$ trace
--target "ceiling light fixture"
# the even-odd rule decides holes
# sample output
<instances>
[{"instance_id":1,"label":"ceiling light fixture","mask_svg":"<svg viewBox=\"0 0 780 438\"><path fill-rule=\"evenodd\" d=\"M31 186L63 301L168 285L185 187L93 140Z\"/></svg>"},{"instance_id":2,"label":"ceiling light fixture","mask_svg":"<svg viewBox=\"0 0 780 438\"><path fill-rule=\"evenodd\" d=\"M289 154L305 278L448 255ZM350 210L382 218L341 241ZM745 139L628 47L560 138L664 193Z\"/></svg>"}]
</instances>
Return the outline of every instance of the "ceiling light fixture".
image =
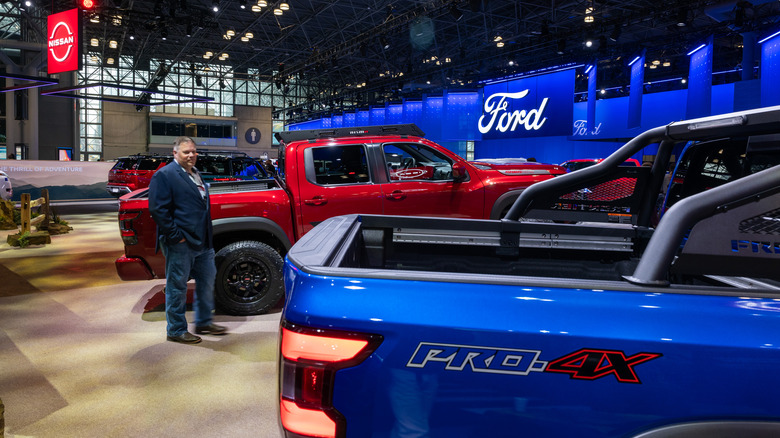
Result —
<instances>
[{"instance_id":1,"label":"ceiling light fixture","mask_svg":"<svg viewBox=\"0 0 780 438\"><path fill-rule=\"evenodd\" d=\"M115 61L114 58L110 57L109 57L106 62L108 63L106 64L113 65Z\"/></svg>"},{"instance_id":2,"label":"ceiling light fixture","mask_svg":"<svg viewBox=\"0 0 780 438\"><path fill-rule=\"evenodd\" d=\"M110 40L109 43L109 47L112 49L116 49L118 46L118 44L116 40Z\"/></svg>"},{"instance_id":3,"label":"ceiling light fixture","mask_svg":"<svg viewBox=\"0 0 780 438\"><path fill-rule=\"evenodd\" d=\"M500 48L503 47L504 47L504 42L502 41L498 41L500 42L497 42L496 46Z\"/></svg>"},{"instance_id":4,"label":"ceiling light fixture","mask_svg":"<svg viewBox=\"0 0 780 438\"><path fill-rule=\"evenodd\" d=\"M589 23L593 23L594 21L594 16L592 15L594 12L594 8L591 3L591 6L586 7L585 13L584 22Z\"/></svg>"},{"instance_id":5,"label":"ceiling light fixture","mask_svg":"<svg viewBox=\"0 0 780 438\"><path fill-rule=\"evenodd\" d=\"M286 3L282 3L279 5L279 9L286 11L290 9L290 6Z\"/></svg>"},{"instance_id":6,"label":"ceiling light fixture","mask_svg":"<svg viewBox=\"0 0 780 438\"><path fill-rule=\"evenodd\" d=\"M267 2L264 0L259 0L257 4L260 7L267 7Z\"/></svg>"},{"instance_id":7,"label":"ceiling light fixture","mask_svg":"<svg viewBox=\"0 0 780 438\"><path fill-rule=\"evenodd\" d=\"M226 32L227 35L231 37L233 37L235 35L235 31L232 29L228 29Z\"/></svg>"},{"instance_id":8,"label":"ceiling light fixture","mask_svg":"<svg viewBox=\"0 0 780 438\"><path fill-rule=\"evenodd\" d=\"M241 39L242 42L248 42L249 40L250 39L246 36L242 36Z\"/></svg>"},{"instance_id":9,"label":"ceiling light fixture","mask_svg":"<svg viewBox=\"0 0 780 438\"><path fill-rule=\"evenodd\" d=\"M671 66L671 62L669 61L664 61L662 65L664 66L662 67L669 67Z\"/></svg>"},{"instance_id":10,"label":"ceiling light fixture","mask_svg":"<svg viewBox=\"0 0 780 438\"><path fill-rule=\"evenodd\" d=\"M98 47L99 45L99 40L96 38L91 38L90 43L91 46L94 47Z\"/></svg>"},{"instance_id":11,"label":"ceiling light fixture","mask_svg":"<svg viewBox=\"0 0 780 438\"><path fill-rule=\"evenodd\" d=\"M261 8L259 5L253 5L251 8L252 11L255 12L261 12L262 9Z\"/></svg>"},{"instance_id":12,"label":"ceiling light fixture","mask_svg":"<svg viewBox=\"0 0 780 438\"><path fill-rule=\"evenodd\" d=\"M279 16L283 14L283 11L281 9L277 8L276 7L273 11L274 15L275 15Z\"/></svg>"},{"instance_id":13,"label":"ceiling light fixture","mask_svg":"<svg viewBox=\"0 0 780 438\"><path fill-rule=\"evenodd\" d=\"M218 12L219 10L219 0L213 0L212 3L212 8L213 12Z\"/></svg>"}]
</instances>

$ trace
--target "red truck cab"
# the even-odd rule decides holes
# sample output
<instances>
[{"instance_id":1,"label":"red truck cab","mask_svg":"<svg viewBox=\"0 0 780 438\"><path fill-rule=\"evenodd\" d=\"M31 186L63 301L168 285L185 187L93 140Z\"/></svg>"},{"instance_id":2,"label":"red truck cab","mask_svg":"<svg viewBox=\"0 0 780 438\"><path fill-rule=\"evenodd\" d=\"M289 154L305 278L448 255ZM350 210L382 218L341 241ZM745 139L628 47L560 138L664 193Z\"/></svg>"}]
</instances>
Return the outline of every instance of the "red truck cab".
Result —
<instances>
[{"instance_id":1,"label":"red truck cab","mask_svg":"<svg viewBox=\"0 0 780 438\"><path fill-rule=\"evenodd\" d=\"M359 128L347 128L283 132L278 137L282 146L279 166L283 171L283 177L276 175L276 180L216 182L210 184L211 203L217 268L215 300L222 309L235 314L261 313L277 303L282 294L282 259L293 243L322 221L334 216L352 213L485 219L502 217L522 191L534 183L566 173L561 166L533 163L517 163L497 165L473 164L426 138L416 125L392 125ZM117 270L122 280L139 280L165 277L162 253L155 253L155 225L149 215L145 192L139 191L120 197L120 228L125 244L125 256L116 261ZM270 166L265 170L275 173Z\"/></svg>"}]
</instances>

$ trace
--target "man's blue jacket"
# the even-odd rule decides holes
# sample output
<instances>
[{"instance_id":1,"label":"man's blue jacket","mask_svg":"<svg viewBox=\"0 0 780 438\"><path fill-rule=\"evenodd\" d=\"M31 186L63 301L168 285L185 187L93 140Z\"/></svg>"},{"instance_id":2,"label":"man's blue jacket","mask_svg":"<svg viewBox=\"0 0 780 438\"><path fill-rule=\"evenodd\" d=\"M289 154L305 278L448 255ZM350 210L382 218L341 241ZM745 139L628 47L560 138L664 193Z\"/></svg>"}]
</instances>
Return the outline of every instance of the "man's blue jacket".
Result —
<instances>
[{"instance_id":1,"label":"man's blue jacket","mask_svg":"<svg viewBox=\"0 0 780 438\"><path fill-rule=\"evenodd\" d=\"M208 190L204 183L206 191L206 198L202 197L198 187L192 180L184 169L174 160L158 171L153 176L149 186L149 211L157 226L158 243L162 240L168 245L173 245L185 238L190 247L194 249L212 248L212 223L210 217L210 210Z\"/></svg>"}]
</instances>

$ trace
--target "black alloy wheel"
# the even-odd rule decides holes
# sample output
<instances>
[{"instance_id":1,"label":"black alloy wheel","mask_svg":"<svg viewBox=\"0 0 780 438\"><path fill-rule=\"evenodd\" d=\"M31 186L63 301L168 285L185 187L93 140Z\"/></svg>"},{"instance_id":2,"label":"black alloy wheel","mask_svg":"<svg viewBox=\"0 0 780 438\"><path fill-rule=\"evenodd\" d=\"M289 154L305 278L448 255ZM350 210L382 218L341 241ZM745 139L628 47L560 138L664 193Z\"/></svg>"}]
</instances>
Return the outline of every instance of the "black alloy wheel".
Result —
<instances>
[{"instance_id":1,"label":"black alloy wheel","mask_svg":"<svg viewBox=\"0 0 780 438\"><path fill-rule=\"evenodd\" d=\"M216 255L217 274L215 284L215 301L218 307L228 313L236 315L253 315L265 313L280 301L283 295L283 281L282 277L283 261L278 252L268 245L260 242L252 241L239 241L228 245L221 249Z\"/></svg>"}]
</instances>

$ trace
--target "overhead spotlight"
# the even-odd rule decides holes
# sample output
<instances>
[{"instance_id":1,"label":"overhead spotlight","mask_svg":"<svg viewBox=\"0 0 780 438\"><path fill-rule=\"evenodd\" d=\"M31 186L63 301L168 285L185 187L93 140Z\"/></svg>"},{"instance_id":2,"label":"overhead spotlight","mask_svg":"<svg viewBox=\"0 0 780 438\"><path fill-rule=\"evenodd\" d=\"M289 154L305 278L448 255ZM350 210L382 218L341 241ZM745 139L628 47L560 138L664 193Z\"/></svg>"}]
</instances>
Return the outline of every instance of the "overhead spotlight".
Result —
<instances>
[{"instance_id":1,"label":"overhead spotlight","mask_svg":"<svg viewBox=\"0 0 780 438\"><path fill-rule=\"evenodd\" d=\"M162 40L167 40L168 33L167 29L163 28L161 31L161 36Z\"/></svg>"},{"instance_id":2,"label":"overhead spotlight","mask_svg":"<svg viewBox=\"0 0 780 438\"><path fill-rule=\"evenodd\" d=\"M239 0L239 7L242 9L246 9L246 0Z\"/></svg>"},{"instance_id":3,"label":"overhead spotlight","mask_svg":"<svg viewBox=\"0 0 780 438\"><path fill-rule=\"evenodd\" d=\"M242 42L248 42L249 40L250 39L246 36L243 36L240 38Z\"/></svg>"},{"instance_id":4,"label":"overhead spotlight","mask_svg":"<svg viewBox=\"0 0 780 438\"><path fill-rule=\"evenodd\" d=\"M212 11L214 12L218 12L219 10L219 0L212 0Z\"/></svg>"},{"instance_id":5,"label":"overhead spotlight","mask_svg":"<svg viewBox=\"0 0 780 438\"><path fill-rule=\"evenodd\" d=\"M106 63L109 65L113 65L115 61L114 58L110 57L106 60Z\"/></svg>"},{"instance_id":6,"label":"overhead spotlight","mask_svg":"<svg viewBox=\"0 0 780 438\"><path fill-rule=\"evenodd\" d=\"M251 38L255 37L254 36L252 32L246 32L245 35L246 37L251 39Z\"/></svg>"},{"instance_id":7,"label":"overhead spotlight","mask_svg":"<svg viewBox=\"0 0 780 438\"><path fill-rule=\"evenodd\" d=\"M687 25L688 17L688 13L687 9L683 8L678 11L677 26L680 27L684 27Z\"/></svg>"},{"instance_id":8,"label":"overhead spotlight","mask_svg":"<svg viewBox=\"0 0 780 438\"><path fill-rule=\"evenodd\" d=\"M280 3L279 8L280 9L283 11L286 11L290 9L290 7L288 3Z\"/></svg>"},{"instance_id":9,"label":"overhead spotlight","mask_svg":"<svg viewBox=\"0 0 780 438\"><path fill-rule=\"evenodd\" d=\"M230 36L228 37L233 37L235 35L235 31L233 29L229 29L226 31L226 35Z\"/></svg>"},{"instance_id":10,"label":"overhead spotlight","mask_svg":"<svg viewBox=\"0 0 780 438\"><path fill-rule=\"evenodd\" d=\"M683 78L682 77L681 82L682 84L686 84L687 83L687 79Z\"/></svg>"},{"instance_id":11,"label":"overhead spotlight","mask_svg":"<svg viewBox=\"0 0 780 438\"><path fill-rule=\"evenodd\" d=\"M260 7L267 7L267 3L266 0L258 0L258 1L257 5Z\"/></svg>"},{"instance_id":12,"label":"overhead spotlight","mask_svg":"<svg viewBox=\"0 0 780 438\"><path fill-rule=\"evenodd\" d=\"M186 26L186 35L187 37L191 37L193 32L193 29L191 21L188 20Z\"/></svg>"},{"instance_id":13,"label":"overhead spotlight","mask_svg":"<svg viewBox=\"0 0 780 438\"><path fill-rule=\"evenodd\" d=\"M129 28L129 29L127 33L128 37L130 40L134 40L135 38L135 33L133 28Z\"/></svg>"},{"instance_id":14,"label":"overhead spotlight","mask_svg":"<svg viewBox=\"0 0 780 438\"><path fill-rule=\"evenodd\" d=\"M561 55L565 53L566 41L565 39L559 39L557 45L557 54Z\"/></svg>"},{"instance_id":15,"label":"overhead spotlight","mask_svg":"<svg viewBox=\"0 0 780 438\"><path fill-rule=\"evenodd\" d=\"M97 47L99 46L99 42L98 38L91 38L90 41L90 45L93 47Z\"/></svg>"},{"instance_id":16,"label":"overhead spotlight","mask_svg":"<svg viewBox=\"0 0 780 438\"><path fill-rule=\"evenodd\" d=\"M602 88L600 91L601 96L602 95L606 94L606 89Z\"/></svg>"},{"instance_id":17,"label":"overhead spotlight","mask_svg":"<svg viewBox=\"0 0 780 438\"><path fill-rule=\"evenodd\" d=\"M620 37L622 32L622 28L620 24L616 24L613 29L609 37L610 41L616 42L619 38Z\"/></svg>"},{"instance_id":18,"label":"overhead spotlight","mask_svg":"<svg viewBox=\"0 0 780 438\"><path fill-rule=\"evenodd\" d=\"M116 49L118 46L118 44L116 40L110 40L109 43L109 47L112 49Z\"/></svg>"},{"instance_id":19,"label":"overhead spotlight","mask_svg":"<svg viewBox=\"0 0 780 438\"><path fill-rule=\"evenodd\" d=\"M463 13L457 8L455 4L452 4L449 10L450 15L451 14L455 21L458 21L463 17Z\"/></svg>"},{"instance_id":20,"label":"overhead spotlight","mask_svg":"<svg viewBox=\"0 0 780 438\"><path fill-rule=\"evenodd\" d=\"M226 86L226 85L223 79L220 79L219 82L220 89L224 89Z\"/></svg>"},{"instance_id":21,"label":"overhead spotlight","mask_svg":"<svg viewBox=\"0 0 780 438\"><path fill-rule=\"evenodd\" d=\"M283 14L283 11L281 9L277 8L276 7L273 11L274 15L275 15L279 16Z\"/></svg>"},{"instance_id":22,"label":"overhead spotlight","mask_svg":"<svg viewBox=\"0 0 780 438\"><path fill-rule=\"evenodd\" d=\"M195 77L196 85L199 87L203 87L203 83L202 79L200 75L195 75Z\"/></svg>"},{"instance_id":23,"label":"overhead spotlight","mask_svg":"<svg viewBox=\"0 0 780 438\"><path fill-rule=\"evenodd\" d=\"M381 36L383 37L380 37L380 43L384 50L386 50L390 48L390 44L385 36Z\"/></svg>"},{"instance_id":24,"label":"overhead spotlight","mask_svg":"<svg viewBox=\"0 0 780 438\"><path fill-rule=\"evenodd\" d=\"M496 46L499 48L504 47L504 42L502 41L500 41L496 43Z\"/></svg>"},{"instance_id":25,"label":"overhead spotlight","mask_svg":"<svg viewBox=\"0 0 780 438\"><path fill-rule=\"evenodd\" d=\"M589 39L585 41L585 46L588 47L592 47L593 45L593 41L590 39Z\"/></svg>"},{"instance_id":26,"label":"overhead spotlight","mask_svg":"<svg viewBox=\"0 0 780 438\"><path fill-rule=\"evenodd\" d=\"M253 5L251 8L252 11L258 13L256 12L261 12L261 7L258 5Z\"/></svg>"},{"instance_id":27,"label":"overhead spotlight","mask_svg":"<svg viewBox=\"0 0 780 438\"><path fill-rule=\"evenodd\" d=\"M671 62L669 61L664 61L662 65L664 66L662 67L669 67L671 66Z\"/></svg>"}]
</instances>

